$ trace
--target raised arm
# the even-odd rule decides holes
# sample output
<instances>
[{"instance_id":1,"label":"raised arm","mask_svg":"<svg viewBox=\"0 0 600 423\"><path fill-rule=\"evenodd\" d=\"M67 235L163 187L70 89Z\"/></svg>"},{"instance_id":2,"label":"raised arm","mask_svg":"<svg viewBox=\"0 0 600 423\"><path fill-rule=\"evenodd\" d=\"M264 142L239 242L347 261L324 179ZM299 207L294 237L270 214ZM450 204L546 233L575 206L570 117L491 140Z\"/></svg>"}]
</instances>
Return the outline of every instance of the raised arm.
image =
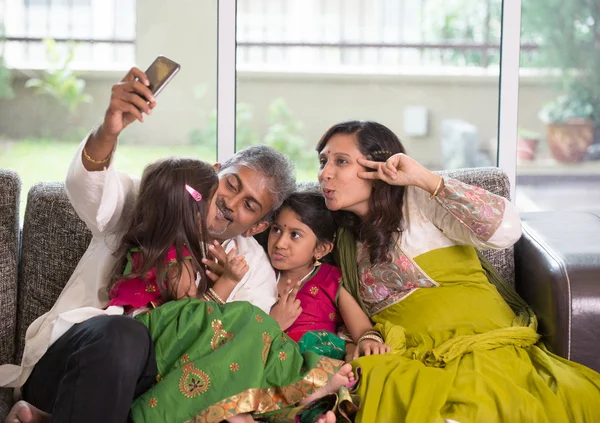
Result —
<instances>
[{"instance_id":1,"label":"raised arm","mask_svg":"<svg viewBox=\"0 0 600 423\"><path fill-rule=\"evenodd\" d=\"M518 211L507 199L491 193L481 188L469 185L454 179L444 178L442 187L432 200L430 194L419 188L411 187L406 197L406 202L414 202L422 214L427 218L449 238L461 243L484 249L499 249L506 248L514 244L521 237L521 223Z\"/></svg>"},{"instance_id":2,"label":"raised arm","mask_svg":"<svg viewBox=\"0 0 600 423\"><path fill-rule=\"evenodd\" d=\"M427 169L405 154L395 154L384 162L376 162L364 159L358 160L361 165L377 171L373 172L360 172L359 176L365 179L380 180L392 185L408 187L405 198L406 208L417 207L419 212L427 218L449 238L460 243L486 249L502 249L512 245L521 237L521 223L518 211L508 200L484 190L449 178L445 179Z\"/></svg>"},{"instance_id":3,"label":"raised arm","mask_svg":"<svg viewBox=\"0 0 600 423\"><path fill-rule=\"evenodd\" d=\"M67 195L79 216L86 224L93 234L97 235L115 228L121 217L123 208L127 201L137 193L138 180L115 170L112 161L112 157L119 135L123 129L136 120L143 121L143 113L150 114L157 102L147 86L148 82L144 72L134 67L127 74L122 81L112 87L111 99L102 124L88 135L78 149L67 173L66 184Z\"/></svg>"}]
</instances>

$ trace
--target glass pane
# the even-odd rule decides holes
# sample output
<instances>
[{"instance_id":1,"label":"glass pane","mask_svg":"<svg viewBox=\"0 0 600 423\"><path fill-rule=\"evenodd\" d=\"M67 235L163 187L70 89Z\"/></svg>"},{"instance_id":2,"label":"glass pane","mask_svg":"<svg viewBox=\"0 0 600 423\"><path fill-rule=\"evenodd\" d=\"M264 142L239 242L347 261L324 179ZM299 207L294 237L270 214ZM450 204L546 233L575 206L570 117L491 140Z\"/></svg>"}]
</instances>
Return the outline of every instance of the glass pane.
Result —
<instances>
[{"instance_id":1,"label":"glass pane","mask_svg":"<svg viewBox=\"0 0 600 423\"><path fill-rule=\"evenodd\" d=\"M324 132L335 123L352 119L375 120L391 128L404 142L410 155L432 169L496 165L499 68L499 49L501 22L501 0L412 0L238 0L237 25L237 149L256 143L268 143L289 154L297 164L299 181L316 179L317 163L314 147Z\"/></svg>"},{"instance_id":2,"label":"glass pane","mask_svg":"<svg viewBox=\"0 0 600 423\"><path fill-rule=\"evenodd\" d=\"M522 211L552 210L600 210L600 73L600 44L599 40L600 10L597 1L571 0L529 0L522 3L522 43L519 106L519 124L517 182L517 204Z\"/></svg>"},{"instance_id":3,"label":"glass pane","mask_svg":"<svg viewBox=\"0 0 600 423\"><path fill-rule=\"evenodd\" d=\"M135 122L123 131L116 157L116 165L121 170L139 176L146 165L156 159L172 155L195 156L211 162L216 161L216 117L217 2L163 2L159 0L114 0L40 1L0 0L0 18L4 19L5 41L0 41L0 166L16 170L23 180L23 206L30 186L39 181L63 181L78 144L92 127L100 123L108 106L112 85L118 82L135 63L144 71L160 53L181 64L181 71L160 94L153 114L146 117L144 123ZM53 37L59 40L78 39L79 43L18 41ZM102 25L87 25L85 18L91 13L96 20L96 12L100 13ZM80 41L84 39L103 39L103 43ZM81 32L79 26L83 21L86 32ZM128 45L124 40L133 40Z\"/></svg>"}]
</instances>

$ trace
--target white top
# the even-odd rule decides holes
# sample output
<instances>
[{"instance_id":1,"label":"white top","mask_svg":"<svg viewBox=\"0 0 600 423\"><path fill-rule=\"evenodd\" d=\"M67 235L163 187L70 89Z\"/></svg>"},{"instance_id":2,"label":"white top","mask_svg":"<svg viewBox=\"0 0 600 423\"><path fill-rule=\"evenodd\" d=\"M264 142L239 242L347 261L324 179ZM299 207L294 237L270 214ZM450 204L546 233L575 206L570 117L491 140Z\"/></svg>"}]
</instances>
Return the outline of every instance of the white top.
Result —
<instances>
[{"instance_id":1,"label":"white top","mask_svg":"<svg viewBox=\"0 0 600 423\"><path fill-rule=\"evenodd\" d=\"M113 167L114 159L104 171L89 172L84 168L81 157L87 137L80 145L69 168L66 180L66 190L73 207L92 233L92 240L73 273L51 310L38 318L27 329L25 346L21 366L8 364L0 366L0 386L19 387L25 383L33 368L54 341L74 324L100 314L121 314L120 307L112 307L108 310L104 310L108 302L107 286L110 273L115 262L114 251L118 243L117 229L133 210L140 180L118 171ZM254 238L239 236L223 243L227 252L236 244L239 255L244 255L250 270L237 285L226 301L248 301L268 313L276 300L277 294L275 273L265 252Z\"/></svg>"}]
</instances>

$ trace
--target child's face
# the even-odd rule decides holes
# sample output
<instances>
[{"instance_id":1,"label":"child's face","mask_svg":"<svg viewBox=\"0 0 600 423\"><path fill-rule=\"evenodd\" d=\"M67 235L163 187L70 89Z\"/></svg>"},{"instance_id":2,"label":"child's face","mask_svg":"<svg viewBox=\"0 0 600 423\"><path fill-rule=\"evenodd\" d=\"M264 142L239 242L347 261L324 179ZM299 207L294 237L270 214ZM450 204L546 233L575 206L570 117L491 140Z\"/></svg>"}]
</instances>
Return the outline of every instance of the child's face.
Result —
<instances>
[{"instance_id":1,"label":"child's face","mask_svg":"<svg viewBox=\"0 0 600 423\"><path fill-rule=\"evenodd\" d=\"M268 240L268 253L273 267L278 270L292 270L312 265L317 243L317 238L313 231L308 226L301 222L297 214L290 209L286 208L280 212L271 227Z\"/></svg>"},{"instance_id":2,"label":"child's face","mask_svg":"<svg viewBox=\"0 0 600 423\"><path fill-rule=\"evenodd\" d=\"M207 217L206 226L210 228L210 235L219 235L225 232L230 221L223 219L215 219L216 215L217 208L216 203L217 196L216 194L211 197Z\"/></svg>"}]
</instances>

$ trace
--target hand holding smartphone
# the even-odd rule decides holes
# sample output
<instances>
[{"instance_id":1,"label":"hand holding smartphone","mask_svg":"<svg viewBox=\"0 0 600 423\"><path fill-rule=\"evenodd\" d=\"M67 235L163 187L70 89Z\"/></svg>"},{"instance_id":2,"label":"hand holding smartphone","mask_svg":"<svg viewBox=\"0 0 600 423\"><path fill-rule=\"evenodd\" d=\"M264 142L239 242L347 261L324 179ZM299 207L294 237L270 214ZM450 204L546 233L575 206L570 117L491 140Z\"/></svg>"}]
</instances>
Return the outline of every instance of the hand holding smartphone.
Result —
<instances>
[{"instance_id":1,"label":"hand holding smartphone","mask_svg":"<svg viewBox=\"0 0 600 423\"><path fill-rule=\"evenodd\" d=\"M146 75L149 81L149 88L154 96L156 97L180 70L180 65L177 63L164 56L158 56L145 72Z\"/></svg>"}]
</instances>

